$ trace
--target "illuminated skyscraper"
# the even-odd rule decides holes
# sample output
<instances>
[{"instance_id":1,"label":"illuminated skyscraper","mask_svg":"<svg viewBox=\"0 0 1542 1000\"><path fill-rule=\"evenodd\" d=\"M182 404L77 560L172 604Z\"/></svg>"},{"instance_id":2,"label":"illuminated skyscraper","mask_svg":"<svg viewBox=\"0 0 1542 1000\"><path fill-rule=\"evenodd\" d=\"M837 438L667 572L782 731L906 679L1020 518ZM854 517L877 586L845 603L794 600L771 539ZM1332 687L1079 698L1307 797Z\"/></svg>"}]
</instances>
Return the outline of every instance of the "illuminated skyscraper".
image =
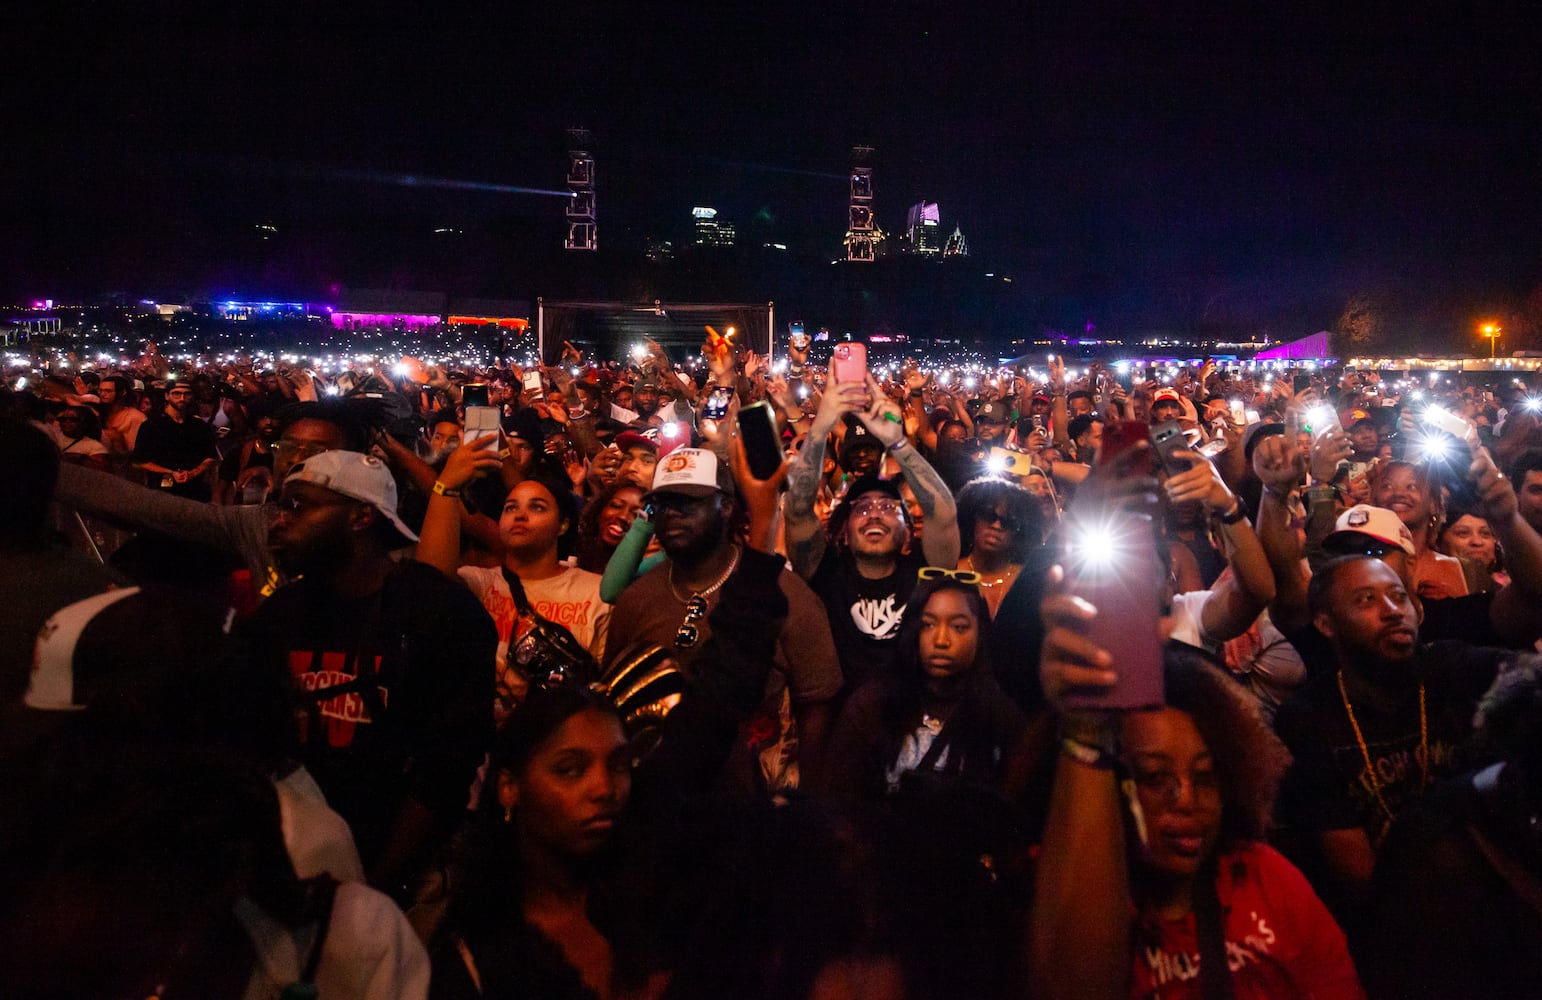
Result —
<instances>
[{"instance_id":1,"label":"illuminated skyscraper","mask_svg":"<svg viewBox=\"0 0 1542 1000\"><path fill-rule=\"evenodd\" d=\"M941 253L943 248L943 239L940 234L940 211L937 204L922 201L911 207L908 214L906 235L907 249L910 253L926 255L936 255Z\"/></svg>"},{"instance_id":2,"label":"illuminated skyscraper","mask_svg":"<svg viewBox=\"0 0 1542 1000\"><path fill-rule=\"evenodd\" d=\"M942 251L943 257L961 256L968 256L968 244L960 228L956 223L954 232L947 238Z\"/></svg>"},{"instance_id":3,"label":"illuminated skyscraper","mask_svg":"<svg viewBox=\"0 0 1542 1000\"><path fill-rule=\"evenodd\" d=\"M732 224L717 218L717 210L710 207L694 207L692 211L695 227L694 245L705 247L733 247L736 239L735 229Z\"/></svg>"}]
</instances>

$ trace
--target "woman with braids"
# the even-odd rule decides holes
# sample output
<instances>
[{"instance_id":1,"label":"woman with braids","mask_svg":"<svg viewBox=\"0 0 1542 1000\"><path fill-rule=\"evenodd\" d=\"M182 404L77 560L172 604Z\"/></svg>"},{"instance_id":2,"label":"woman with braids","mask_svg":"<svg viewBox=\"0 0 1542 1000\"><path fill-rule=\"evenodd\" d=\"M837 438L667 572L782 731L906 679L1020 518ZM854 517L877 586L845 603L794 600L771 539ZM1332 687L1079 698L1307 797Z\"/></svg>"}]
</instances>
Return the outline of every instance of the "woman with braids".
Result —
<instances>
[{"instance_id":1,"label":"woman with braids","mask_svg":"<svg viewBox=\"0 0 1542 1000\"><path fill-rule=\"evenodd\" d=\"M1046 998L1179 997L1189 998L1364 997L1343 934L1300 872L1264 842L1273 795L1288 756L1245 691L1194 652L1170 646L1165 655L1165 708L1109 714L1071 710L1067 696L1103 691L1113 683L1120 665L1083 634L1095 611L1084 600L1057 594L1044 602L1047 631L1041 662L1044 691L1060 717L1062 750L1041 850L1028 942L1033 995Z\"/></svg>"}]
</instances>

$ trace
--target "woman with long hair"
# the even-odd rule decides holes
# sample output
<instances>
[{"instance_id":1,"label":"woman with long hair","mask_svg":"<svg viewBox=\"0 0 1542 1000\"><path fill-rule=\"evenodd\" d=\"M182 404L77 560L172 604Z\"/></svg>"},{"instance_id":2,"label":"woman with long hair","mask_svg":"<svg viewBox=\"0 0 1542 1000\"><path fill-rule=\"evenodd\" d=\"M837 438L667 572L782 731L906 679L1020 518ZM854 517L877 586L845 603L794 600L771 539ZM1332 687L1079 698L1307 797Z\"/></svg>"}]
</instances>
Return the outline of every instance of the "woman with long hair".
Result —
<instances>
[{"instance_id":1,"label":"woman with long hair","mask_svg":"<svg viewBox=\"0 0 1542 1000\"><path fill-rule=\"evenodd\" d=\"M857 689L845 706L827 750L823 786L832 796L875 799L898 791L908 774L936 775L1010 793L1021 785L1015 767L1027 720L1003 692L987 662L991 619L975 573L927 566L904 612L893 669Z\"/></svg>"},{"instance_id":2,"label":"woman with long hair","mask_svg":"<svg viewBox=\"0 0 1542 1000\"><path fill-rule=\"evenodd\" d=\"M586 503L579 517L576 555L579 568L596 573L603 573L607 564L643 507L643 488L630 481L620 480L602 488Z\"/></svg>"},{"instance_id":3,"label":"woman with long hair","mask_svg":"<svg viewBox=\"0 0 1542 1000\"><path fill-rule=\"evenodd\" d=\"M1043 605L1048 630L1041 659L1043 687L1060 720L1062 748L1041 850L1028 941L1034 995L1044 997L1364 997L1343 934L1300 872L1264 842L1274 793L1289 757L1248 694L1198 653L1169 646L1164 661L1165 706L1149 710L1095 712L1071 707L1070 696L1101 693L1113 684L1121 664L1083 634L1096 611L1072 596L1056 594Z\"/></svg>"}]
</instances>

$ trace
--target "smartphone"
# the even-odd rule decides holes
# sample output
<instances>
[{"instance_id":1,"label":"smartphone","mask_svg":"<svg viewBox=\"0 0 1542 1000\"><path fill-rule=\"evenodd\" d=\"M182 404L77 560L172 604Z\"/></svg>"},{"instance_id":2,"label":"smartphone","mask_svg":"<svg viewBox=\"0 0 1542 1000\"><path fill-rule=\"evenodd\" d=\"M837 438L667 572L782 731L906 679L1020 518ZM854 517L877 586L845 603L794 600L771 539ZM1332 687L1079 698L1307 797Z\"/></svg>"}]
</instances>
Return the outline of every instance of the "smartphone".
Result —
<instances>
[{"instance_id":1,"label":"smartphone","mask_svg":"<svg viewBox=\"0 0 1542 1000\"><path fill-rule=\"evenodd\" d=\"M1151 427L1142 421L1117 421L1105 426L1102 442L1096 457L1098 467L1108 467L1117 474L1147 476L1152 475L1152 463L1150 449L1139 447L1143 443L1149 443L1151 436Z\"/></svg>"},{"instance_id":2,"label":"smartphone","mask_svg":"<svg viewBox=\"0 0 1542 1000\"><path fill-rule=\"evenodd\" d=\"M468 405L465 410L465 422L464 441L469 444L490 437L497 438L501 429L500 408L483 405Z\"/></svg>"},{"instance_id":3,"label":"smartphone","mask_svg":"<svg viewBox=\"0 0 1542 1000\"><path fill-rule=\"evenodd\" d=\"M706 419L721 420L726 416L727 410L734 393L733 387L721 386L713 389L703 406L702 416Z\"/></svg>"},{"instance_id":4,"label":"smartphone","mask_svg":"<svg viewBox=\"0 0 1542 1000\"><path fill-rule=\"evenodd\" d=\"M1112 655L1117 679L1112 687L1102 692L1067 695L1066 704L1080 708L1133 710L1160 706L1165 702L1160 625L1163 572L1157 552L1151 515L1117 509L1083 513L1068 526L1064 562L1067 572L1068 592L1091 603L1099 612L1088 627L1087 638Z\"/></svg>"},{"instance_id":5,"label":"smartphone","mask_svg":"<svg viewBox=\"0 0 1542 1000\"><path fill-rule=\"evenodd\" d=\"M781 465L784 455L774 413L769 403L763 401L739 410L737 416L738 425L745 449L746 457L750 472L755 478L763 480L773 475Z\"/></svg>"},{"instance_id":6,"label":"smartphone","mask_svg":"<svg viewBox=\"0 0 1542 1000\"><path fill-rule=\"evenodd\" d=\"M990 448L988 466L993 470L1007 472L1014 476L1020 477L1028 475L1033 467L1031 458L1027 453L999 446Z\"/></svg>"},{"instance_id":7,"label":"smartphone","mask_svg":"<svg viewBox=\"0 0 1542 1000\"><path fill-rule=\"evenodd\" d=\"M832 374L834 381L838 383L865 383L868 369L866 346L860 343L841 343L834 348Z\"/></svg>"},{"instance_id":8,"label":"smartphone","mask_svg":"<svg viewBox=\"0 0 1542 1000\"><path fill-rule=\"evenodd\" d=\"M1173 457L1176 452L1193 450L1179 422L1175 421L1165 421L1153 426L1150 431L1153 448L1162 469L1167 476L1175 476L1186 470L1191 466Z\"/></svg>"},{"instance_id":9,"label":"smartphone","mask_svg":"<svg viewBox=\"0 0 1542 1000\"><path fill-rule=\"evenodd\" d=\"M1231 419L1234 425L1241 426L1248 422L1244 405L1243 400L1230 400L1228 406L1230 413Z\"/></svg>"},{"instance_id":10,"label":"smartphone","mask_svg":"<svg viewBox=\"0 0 1542 1000\"><path fill-rule=\"evenodd\" d=\"M488 387L486 383L467 383L462 390L462 400L468 410L472 407L487 407L489 403Z\"/></svg>"},{"instance_id":11,"label":"smartphone","mask_svg":"<svg viewBox=\"0 0 1542 1000\"><path fill-rule=\"evenodd\" d=\"M542 377L539 371L526 371L522 377L522 386L525 391L533 393L538 396L544 393Z\"/></svg>"},{"instance_id":12,"label":"smartphone","mask_svg":"<svg viewBox=\"0 0 1542 1000\"><path fill-rule=\"evenodd\" d=\"M1311 387L1311 376L1303 374L1298 374L1293 377L1293 393L1298 394Z\"/></svg>"}]
</instances>

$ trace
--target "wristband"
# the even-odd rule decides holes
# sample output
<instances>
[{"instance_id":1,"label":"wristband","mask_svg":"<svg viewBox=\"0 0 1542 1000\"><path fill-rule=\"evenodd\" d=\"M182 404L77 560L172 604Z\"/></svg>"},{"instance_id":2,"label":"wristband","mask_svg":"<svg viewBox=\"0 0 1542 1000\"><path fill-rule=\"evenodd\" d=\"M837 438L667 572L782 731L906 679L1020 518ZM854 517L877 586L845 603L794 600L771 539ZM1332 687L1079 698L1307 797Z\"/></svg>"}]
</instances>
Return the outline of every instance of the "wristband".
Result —
<instances>
[{"instance_id":1,"label":"wristband","mask_svg":"<svg viewBox=\"0 0 1542 1000\"><path fill-rule=\"evenodd\" d=\"M433 495L455 498L459 498L462 492L460 488L452 488L448 487L440 480L436 480L433 485L432 489Z\"/></svg>"},{"instance_id":2,"label":"wristband","mask_svg":"<svg viewBox=\"0 0 1542 1000\"><path fill-rule=\"evenodd\" d=\"M894 443L887 447L891 453L897 453L910 444L908 437L903 436Z\"/></svg>"},{"instance_id":3,"label":"wristband","mask_svg":"<svg viewBox=\"0 0 1542 1000\"><path fill-rule=\"evenodd\" d=\"M1118 761L1116 753L1109 747L1094 745L1068 735L1062 735L1060 739L1061 753L1082 765L1101 770L1114 770Z\"/></svg>"},{"instance_id":4,"label":"wristband","mask_svg":"<svg viewBox=\"0 0 1542 1000\"><path fill-rule=\"evenodd\" d=\"M1218 521L1223 525L1234 525L1247 519L1248 513L1246 506L1240 497L1235 497L1232 509L1226 513L1216 515Z\"/></svg>"}]
</instances>

